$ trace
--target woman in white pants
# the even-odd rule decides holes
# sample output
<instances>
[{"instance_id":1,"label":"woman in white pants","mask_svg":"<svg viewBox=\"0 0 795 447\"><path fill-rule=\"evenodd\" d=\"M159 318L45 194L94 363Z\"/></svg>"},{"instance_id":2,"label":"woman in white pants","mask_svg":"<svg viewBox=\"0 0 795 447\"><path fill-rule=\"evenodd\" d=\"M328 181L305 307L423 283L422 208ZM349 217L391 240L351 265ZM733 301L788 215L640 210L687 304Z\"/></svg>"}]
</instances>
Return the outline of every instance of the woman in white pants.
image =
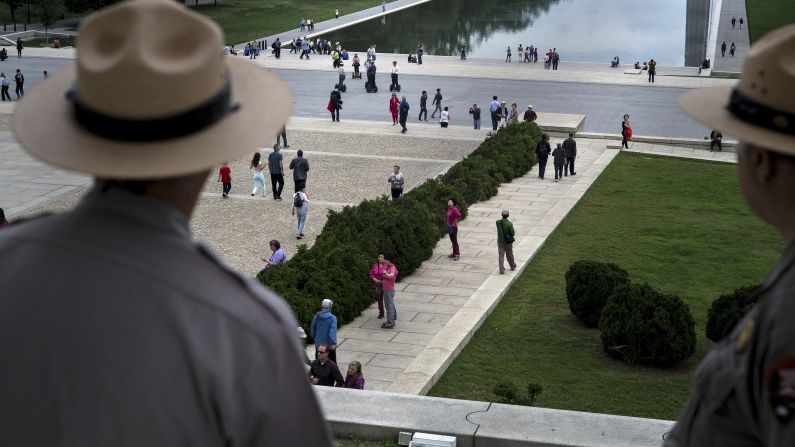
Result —
<instances>
[{"instance_id":1,"label":"woman in white pants","mask_svg":"<svg viewBox=\"0 0 795 447\"><path fill-rule=\"evenodd\" d=\"M251 196L255 196L259 187L261 187L262 198L266 196L266 190L265 177L263 173L265 166L261 160L261 154L256 151L252 159L250 169L252 173L253 181L253 188Z\"/></svg>"}]
</instances>

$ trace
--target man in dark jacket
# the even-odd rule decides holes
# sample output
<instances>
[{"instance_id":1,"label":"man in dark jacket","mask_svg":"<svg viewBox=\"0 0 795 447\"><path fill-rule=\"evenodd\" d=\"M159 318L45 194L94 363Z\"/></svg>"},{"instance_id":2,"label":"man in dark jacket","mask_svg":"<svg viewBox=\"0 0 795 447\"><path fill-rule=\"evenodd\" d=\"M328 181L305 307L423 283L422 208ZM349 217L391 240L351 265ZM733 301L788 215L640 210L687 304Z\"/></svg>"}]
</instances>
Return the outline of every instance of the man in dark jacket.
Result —
<instances>
[{"instance_id":1,"label":"man in dark jacket","mask_svg":"<svg viewBox=\"0 0 795 447\"><path fill-rule=\"evenodd\" d=\"M425 119L423 120L427 121L427 101L428 97L427 92L423 89L420 99L420 112L418 118L418 120L422 120L424 114Z\"/></svg>"},{"instance_id":2,"label":"man in dark jacket","mask_svg":"<svg viewBox=\"0 0 795 447\"><path fill-rule=\"evenodd\" d=\"M371 61L371 62L367 69L367 81L371 89L375 87L376 85L375 77L376 75L376 66L374 61Z\"/></svg>"},{"instance_id":3,"label":"man in dark jacket","mask_svg":"<svg viewBox=\"0 0 795 447\"><path fill-rule=\"evenodd\" d=\"M401 132L406 134L407 130L406 123L409 110L410 107L405 96L402 96L402 99L399 105L399 122L402 128Z\"/></svg>"},{"instance_id":4,"label":"man in dark jacket","mask_svg":"<svg viewBox=\"0 0 795 447\"><path fill-rule=\"evenodd\" d=\"M548 141L548 137L545 133L537 145L536 152L538 164L539 173L538 177L541 179L544 179L545 169L549 154L551 153L551 149Z\"/></svg>"},{"instance_id":5,"label":"man in dark jacket","mask_svg":"<svg viewBox=\"0 0 795 447\"><path fill-rule=\"evenodd\" d=\"M340 387L344 384L344 380L338 367L335 362L329 359L330 350L328 344L321 344L317 350L318 358L312 362L308 375L313 385L323 386Z\"/></svg>"},{"instance_id":6,"label":"man in dark jacket","mask_svg":"<svg viewBox=\"0 0 795 447\"><path fill-rule=\"evenodd\" d=\"M339 122L339 112L341 108L342 104L342 99L339 85L335 85L335 89L331 92L330 97L330 112L332 117L332 121Z\"/></svg>"},{"instance_id":7,"label":"man in dark jacket","mask_svg":"<svg viewBox=\"0 0 795 447\"><path fill-rule=\"evenodd\" d=\"M536 113L533 109L533 105L528 105L527 109L524 114L523 119L523 121L528 122L535 122L537 118L537 114Z\"/></svg>"},{"instance_id":8,"label":"man in dark jacket","mask_svg":"<svg viewBox=\"0 0 795 447\"><path fill-rule=\"evenodd\" d=\"M562 146L564 151L565 159L566 164L563 172L565 177L567 174L567 170L570 175L574 176L576 173L574 170L574 166L576 155L577 155L576 142L573 138L574 133L569 133L569 137L563 142Z\"/></svg>"},{"instance_id":9,"label":"man in dark jacket","mask_svg":"<svg viewBox=\"0 0 795 447\"><path fill-rule=\"evenodd\" d=\"M556 182L563 177L564 166L565 160L564 150L559 142L556 148L552 153L554 166L555 178L554 182Z\"/></svg>"}]
</instances>

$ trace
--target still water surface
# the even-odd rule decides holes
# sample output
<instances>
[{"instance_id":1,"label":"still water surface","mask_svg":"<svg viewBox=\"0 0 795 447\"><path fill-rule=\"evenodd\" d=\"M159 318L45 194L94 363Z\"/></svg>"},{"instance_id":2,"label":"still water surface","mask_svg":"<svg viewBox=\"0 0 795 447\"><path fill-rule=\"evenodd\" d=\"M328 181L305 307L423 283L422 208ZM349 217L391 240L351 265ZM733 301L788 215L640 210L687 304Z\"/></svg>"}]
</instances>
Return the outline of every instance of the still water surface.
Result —
<instances>
[{"instance_id":1,"label":"still water surface","mask_svg":"<svg viewBox=\"0 0 795 447\"><path fill-rule=\"evenodd\" d=\"M619 56L623 64L654 59L662 65L685 66L686 34L689 40L687 47L702 46L706 33L706 14L710 0L434 0L427 3L325 35L333 42L339 41L347 48L360 51L375 43L380 52L414 53L419 42L424 44L426 54L457 55L459 46L466 45L468 57L505 59L507 46L511 47L514 62L521 61L516 51L519 44L540 47L539 64L547 49L556 47L562 61L598 62L607 64L615 56ZM689 58L688 65L698 65L701 51L695 51L700 54Z\"/></svg>"}]
</instances>

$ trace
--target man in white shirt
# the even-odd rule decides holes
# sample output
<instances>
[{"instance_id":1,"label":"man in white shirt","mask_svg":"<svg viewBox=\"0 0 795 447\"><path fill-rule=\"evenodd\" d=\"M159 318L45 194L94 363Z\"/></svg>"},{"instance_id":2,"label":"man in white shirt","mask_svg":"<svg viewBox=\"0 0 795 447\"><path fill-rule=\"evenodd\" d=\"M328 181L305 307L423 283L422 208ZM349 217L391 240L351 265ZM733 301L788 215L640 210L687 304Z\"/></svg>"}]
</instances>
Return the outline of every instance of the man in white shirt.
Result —
<instances>
[{"instance_id":1,"label":"man in white shirt","mask_svg":"<svg viewBox=\"0 0 795 447\"><path fill-rule=\"evenodd\" d=\"M397 63L397 61L393 61L393 66L391 70L391 77L392 85L390 89L391 90L397 90L398 88L398 83L399 69Z\"/></svg>"}]
</instances>

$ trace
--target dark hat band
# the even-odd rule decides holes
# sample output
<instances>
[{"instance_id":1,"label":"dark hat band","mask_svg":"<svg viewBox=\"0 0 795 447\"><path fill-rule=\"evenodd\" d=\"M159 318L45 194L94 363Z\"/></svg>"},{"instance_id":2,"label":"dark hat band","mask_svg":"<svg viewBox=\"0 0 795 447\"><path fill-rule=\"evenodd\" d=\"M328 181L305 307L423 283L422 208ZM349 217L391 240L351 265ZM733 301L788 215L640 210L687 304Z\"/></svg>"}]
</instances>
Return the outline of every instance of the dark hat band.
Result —
<instances>
[{"instance_id":1,"label":"dark hat band","mask_svg":"<svg viewBox=\"0 0 795 447\"><path fill-rule=\"evenodd\" d=\"M239 110L240 105L231 101L231 82L228 77L220 90L214 97L191 109L169 117L140 120L134 120L114 117L106 115L91 108L80 97L75 84L65 95L74 104L74 119L87 131L98 136L118 141L137 142L143 142L174 139L198 132L218 122L231 113Z\"/></svg>"},{"instance_id":2,"label":"dark hat band","mask_svg":"<svg viewBox=\"0 0 795 447\"><path fill-rule=\"evenodd\" d=\"M744 95L735 87L732 93L727 109L735 116L739 119L748 123L771 130L784 133L791 135L795 135L795 114L781 111L763 105Z\"/></svg>"}]
</instances>

